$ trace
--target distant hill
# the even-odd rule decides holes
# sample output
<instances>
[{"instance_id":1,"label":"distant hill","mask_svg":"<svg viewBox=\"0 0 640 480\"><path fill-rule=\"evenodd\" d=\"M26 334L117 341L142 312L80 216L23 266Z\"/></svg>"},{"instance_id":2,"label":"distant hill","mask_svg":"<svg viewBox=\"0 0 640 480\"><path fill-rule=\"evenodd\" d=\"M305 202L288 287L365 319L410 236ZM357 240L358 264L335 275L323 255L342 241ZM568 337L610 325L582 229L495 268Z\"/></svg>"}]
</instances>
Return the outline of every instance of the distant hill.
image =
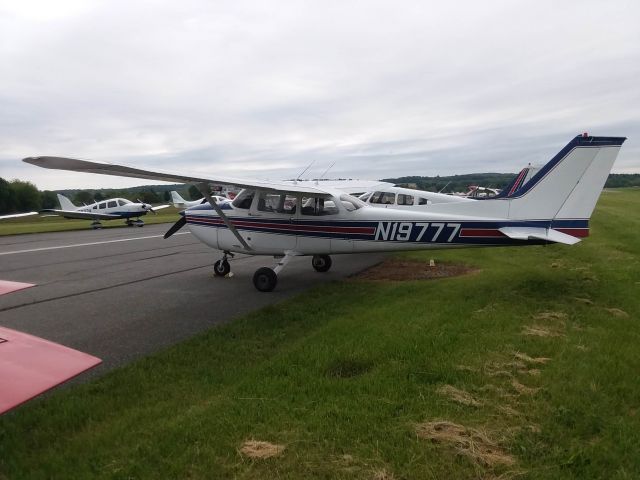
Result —
<instances>
[{"instance_id":1,"label":"distant hill","mask_svg":"<svg viewBox=\"0 0 640 480\"><path fill-rule=\"evenodd\" d=\"M490 188L504 188L514 179L517 174L513 173L477 173L475 174L470 174L447 176L437 176L433 177L423 176L411 176L381 179L384 181L402 185L407 185L413 188L429 191L443 191L443 193L448 193L458 191L466 191L470 185L478 185ZM640 174L610 174L605 185L606 188L616 188L623 187L640 186Z\"/></svg>"}]
</instances>

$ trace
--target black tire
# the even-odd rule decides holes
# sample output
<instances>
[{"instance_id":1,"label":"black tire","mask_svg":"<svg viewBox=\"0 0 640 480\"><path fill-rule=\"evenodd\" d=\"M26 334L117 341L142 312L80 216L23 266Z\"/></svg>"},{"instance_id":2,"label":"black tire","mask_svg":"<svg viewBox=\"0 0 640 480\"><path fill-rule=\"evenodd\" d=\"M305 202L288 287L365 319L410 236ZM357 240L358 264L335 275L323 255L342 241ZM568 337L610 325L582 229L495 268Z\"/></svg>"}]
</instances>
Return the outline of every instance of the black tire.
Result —
<instances>
[{"instance_id":1,"label":"black tire","mask_svg":"<svg viewBox=\"0 0 640 480\"><path fill-rule=\"evenodd\" d=\"M230 266L227 260L226 259L222 259L217 261L214 263L214 272L216 276L220 276L223 277L230 273Z\"/></svg>"},{"instance_id":2,"label":"black tire","mask_svg":"<svg viewBox=\"0 0 640 480\"><path fill-rule=\"evenodd\" d=\"M276 287L277 283L277 275L271 268L263 267L258 269L255 273L253 277L253 282L256 289L263 292L270 292Z\"/></svg>"},{"instance_id":3,"label":"black tire","mask_svg":"<svg viewBox=\"0 0 640 480\"><path fill-rule=\"evenodd\" d=\"M314 269L318 272L328 272L332 265L332 261L330 255L314 255L312 259L312 265Z\"/></svg>"}]
</instances>

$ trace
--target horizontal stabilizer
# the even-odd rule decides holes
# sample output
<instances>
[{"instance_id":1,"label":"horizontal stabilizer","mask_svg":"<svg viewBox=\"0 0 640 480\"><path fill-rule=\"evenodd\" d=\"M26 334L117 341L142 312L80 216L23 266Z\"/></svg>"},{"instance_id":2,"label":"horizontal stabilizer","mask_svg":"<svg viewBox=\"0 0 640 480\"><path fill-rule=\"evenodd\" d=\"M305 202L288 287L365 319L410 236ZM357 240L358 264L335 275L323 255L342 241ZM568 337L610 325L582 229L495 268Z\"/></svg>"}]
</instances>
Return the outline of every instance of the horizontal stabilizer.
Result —
<instances>
[{"instance_id":1,"label":"horizontal stabilizer","mask_svg":"<svg viewBox=\"0 0 640 480\"><path fill-rule=\"evenodd\" d=\"M553 229L534 227L503 227L498 230L509 238L520 240L529 240L536 239L545 240L551 242L572 245L579 242L580 239Z\"/></svg>"}]
</instances>

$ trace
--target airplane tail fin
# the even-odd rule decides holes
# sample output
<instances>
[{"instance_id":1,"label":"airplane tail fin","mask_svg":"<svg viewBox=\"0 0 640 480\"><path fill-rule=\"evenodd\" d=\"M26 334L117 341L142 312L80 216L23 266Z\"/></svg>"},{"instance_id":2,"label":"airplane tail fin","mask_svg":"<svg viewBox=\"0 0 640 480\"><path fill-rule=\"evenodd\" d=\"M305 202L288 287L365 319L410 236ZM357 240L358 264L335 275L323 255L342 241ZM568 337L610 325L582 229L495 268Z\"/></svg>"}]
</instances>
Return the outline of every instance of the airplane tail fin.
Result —
<instances>
[{"instance_id":1,"label":"airplane tail fin","mask_svg":"<svg viewBox=\"0 0 640 480\"><path fill-rule=\"evenodd\" d=\"M627 139L623 137L601 137L589 136L585 134L572 140L544 166L538 169L533 176L521 173L502 198L495 197L480 201L432 205L431 211L435 213L465 215L486 218L506 219L514 221L514 225L499 230L509 238L520 239L532 238L558 243L574 243L589 235L589 220L622 144ZM516 187L520 176L525 180Z\"/></svg>"},{"instance_id":2,"label":"airplane tail fin","mask_svg":"<svg viewBox=\"0 0 640 480\"><path fill-rule=\"evenodd\" d=\"M176 191L171 191L170 194L171 192L172 203L176 206L180 206L185 204L186 202L184 198Z\"/></svg>"},{"instance_id":3,"label":"airplane tail fin","mask_svg":"<svg viewBox=\"0 0 640 480\"><path fill-rule=\"evenodd\" d=\"M62 210L76 210L78 207L71 202L68 198L60 194L56 194L59 201Z\"/></svg>"},{"instance_id":4,"label":"airplane tail fin","mask_svg":"<svg viewBox=\"0 0 640 480\"><path fill-rule=\"evenodd\" d=\"M588 229L588 220L592 213L622 144L627 139L623 137L597 137L584 135L575 138L571 141L527 182L513 193L509 200L509 218L520 220L548 219L552 221L551 229L575 222L578 230ZM566 230L560 227L560 231Z\"/></svg>"}]
</instances>

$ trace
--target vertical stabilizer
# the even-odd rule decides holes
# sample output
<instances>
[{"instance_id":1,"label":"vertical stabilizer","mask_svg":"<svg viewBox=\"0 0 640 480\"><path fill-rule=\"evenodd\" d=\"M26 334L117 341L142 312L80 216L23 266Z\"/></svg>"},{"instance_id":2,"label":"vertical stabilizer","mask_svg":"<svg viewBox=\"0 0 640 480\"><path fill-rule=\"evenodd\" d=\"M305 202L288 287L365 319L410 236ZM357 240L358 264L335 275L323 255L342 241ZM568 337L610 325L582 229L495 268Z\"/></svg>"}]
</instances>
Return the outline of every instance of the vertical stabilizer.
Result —
<instances>
[{"instance_id":1,"label":"vertical stabilizer","mask_svg":"<svg viewBox=\"0 0 640 480\"><path fill-rule=\"evenodd\" d=\"M62 210L77 210L78 207L71 202L68 198L60 194L56 194L59 201Z\"/></svg>"}]
</instances>

